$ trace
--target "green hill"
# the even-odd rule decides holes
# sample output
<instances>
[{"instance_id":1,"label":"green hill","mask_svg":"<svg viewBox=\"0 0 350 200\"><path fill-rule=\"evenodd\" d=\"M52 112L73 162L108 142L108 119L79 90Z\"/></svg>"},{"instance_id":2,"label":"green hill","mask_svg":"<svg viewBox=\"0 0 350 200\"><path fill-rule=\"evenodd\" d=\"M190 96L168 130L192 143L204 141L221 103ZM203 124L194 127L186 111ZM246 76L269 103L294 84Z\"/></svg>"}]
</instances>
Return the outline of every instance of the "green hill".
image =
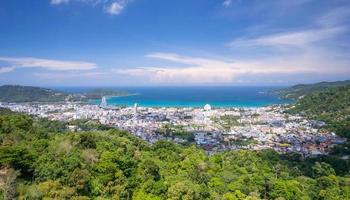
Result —
<instances>
[{"instance_id":1,"label":"green hill","mask_svg":"<svg viewBox=\"0 0 350 200\"><path fill-rule=\"evenodd\" d=\"M299 113L304 114L311 118L324 121L327 123L327 128L328 128L334 131L339 135L344 136L350 138L350 86L340 86L342 87L328 88L323 90L319 92L313 92L309 94L298 100L296 104L288 111L294 113Z\"/></svg>"},{"instance_id":2,"label":"green hill","mask_svg":"<svg viewBox=\"0 0 350 200\"><path fill-rule=\"evenodd\" d=\"M53 90L44 88L27 86L11 85L2 85L4 86L0 86L0 102L53 102L64 101L68 96L68 94L66 93Z\"/></svg>"},{"instance_id":3,"label":"green hill","mask_svg":"<svg viewBox=\"0 0 350 200\"><path fill-rule=\"evenodd\" d=\"M129 95L128 92L112 90L108 89L95 89L82 94L74 93L70 93L39 87L26 86L12 85L4 85L0 87L0 102L9 102L13 103L30 102L51 102L51 103L64 101L68 99L72 101L86 101L89 99L99 99L105 96L122 96Z\"/></svg>"},{"instance_id":4,"label":"green hill","mask_svg":"<svg viewBox=\"0 0 350 200\"><path fill-rule=\"evenodd\" d=\"M281 97L282 98L293 99L297 99L303 96L313 92L319 92L329 88L331 88L343 86L349 86L350 84L350 80L345 80L347 81L326 82L321 82L313 84L300 84L287 88L280 89L272 91L271 92Z\"/></svg>"}]
</instances>

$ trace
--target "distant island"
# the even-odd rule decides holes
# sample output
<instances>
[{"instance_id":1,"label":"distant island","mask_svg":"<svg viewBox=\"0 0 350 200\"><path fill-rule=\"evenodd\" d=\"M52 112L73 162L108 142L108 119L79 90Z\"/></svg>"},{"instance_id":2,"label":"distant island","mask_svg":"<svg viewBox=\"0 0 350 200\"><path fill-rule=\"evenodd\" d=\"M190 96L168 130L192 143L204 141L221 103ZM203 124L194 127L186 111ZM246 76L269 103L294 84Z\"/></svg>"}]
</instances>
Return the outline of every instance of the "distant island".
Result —
<instances>
[{"instance_id":1,"label":"distant island","mask_svg":"<svg viewBox=\"0 0 350 200\"><path fill-rule=\"evenodd\" d=\"M78 93L72 93L51 89L46 88L29 86L11 85L4 85L0 87L0 102L24 103L25 102L42 102L53 103L69 101L77 102L81 101L82 102L86 102L91 99L99 99L105 96L111 97L112 96L125 96L130 94L125 91L117 91L108 89L95 89L82 94Z\"/></svg>"}]
</instances>

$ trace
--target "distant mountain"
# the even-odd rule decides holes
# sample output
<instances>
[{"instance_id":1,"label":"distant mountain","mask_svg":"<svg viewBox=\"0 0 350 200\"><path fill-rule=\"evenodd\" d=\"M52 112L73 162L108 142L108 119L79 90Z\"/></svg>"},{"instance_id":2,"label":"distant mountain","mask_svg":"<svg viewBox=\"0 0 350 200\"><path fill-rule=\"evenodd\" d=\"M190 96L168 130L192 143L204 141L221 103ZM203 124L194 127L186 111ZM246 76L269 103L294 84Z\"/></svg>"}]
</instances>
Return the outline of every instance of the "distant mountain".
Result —
<instances>
[{"instance_id":1,"label":"distant mountain","mask_svg":"<svg viewBox=\"0 0 350 200\"><path fill-rule=\"evenodd\" d=\"M89 91L83 95L89 99L99 99L103 97L104 96L125 96L129 94L128 92L122 91L117 91L108 89L94 89L96 90Z\"/></svg>"},{"instance_id":2,"label":"distant mountain","mask_svg":"<svg viewBox=\"0 0 350 200\"><path fill-rule=\"evenodd\" d=\"M300 84L292 86L292 87L280 89L272 91L270 92L277 95L281 97L281 98L292 99L297 99L306 95L313 92L319 92L324 90L328 88L332 88L342 86L349 86L350 84L350 80L345 80L347 81L326 82L321 82L313 84Z\"/></svg>"},{"instance_id":3,"label":"distant mountain","mask_svg":"<svg viewBox=\"0 0 350 200\"><path fill-rule=\"evenodd\" d=\"M4 85L0 87L0 102L10 102L14 103L29 102L62 102L66 100L73 101L81 101L85 102L90 99L99 99L105 96L124 96L129 94L128 92L111 90L102 89L98 89L92 90L82 94L74 93L69 93L56 90L39 87L26 86L14 85Z\"/></svg>"},{"instance_id":4,"label":"distant mountain","mask_svg":"<svg viewBox=\"0 0 350 200\"><path fill-rule=\"evenodd\" d=\"M64 101L69 95L70 94L50 89L43 88L39 87L24 86L14 85L2 85L4 86L0 86L0 102L51 102L55 102Z\"/></svg>"}]
</instances>

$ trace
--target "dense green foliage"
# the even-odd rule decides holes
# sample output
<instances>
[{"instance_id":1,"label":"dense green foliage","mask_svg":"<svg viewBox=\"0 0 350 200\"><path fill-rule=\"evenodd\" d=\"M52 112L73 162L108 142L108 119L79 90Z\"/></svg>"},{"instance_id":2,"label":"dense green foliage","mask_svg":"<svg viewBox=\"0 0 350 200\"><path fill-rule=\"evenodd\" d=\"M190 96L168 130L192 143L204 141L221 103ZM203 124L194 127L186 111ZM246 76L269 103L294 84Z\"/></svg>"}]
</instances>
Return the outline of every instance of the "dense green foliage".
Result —
<instances>
[{"instance_id":1,"label":"dense green foliage","mask_svg":"<svg viewBox=\"0 0 350 200\"><path fill-rule=\"evenodd\" d=\"M293 108L292 107L288 112L305 114L310 118L325 121L327 124L326 128L336 132L338 135L350 138L350 86L344 86L335 88L327 89L321 92L315 92L305 96L298 101Z\"/></svg>"},{"instance_id":2,"label":"dense green foliage","mask_svg":"<svg viewBox=\"0 0 350 200\"><path fill-rule=\"evenodd\" d=\"M46 121L46 125L28 116L0 110L0 183L2 196L8 199L15 196L19 199L125 199L146 200L171 199L169 200L208 199L239 200L244 199L284 199L288 200L305 199L341 200L350 198L350 180L348 176L349 172L349 162L345 160L331 160L327 158L306 160L297 155L288 155L282 156L273 151L231 151L219 153L209 156L202 150L194 146L186 147L163 141L158 142L152 145L142 141L126 132L117 130L72 132L68 132L58 124L49 125L50 121Z\"/></svg>"},{"instance_id":3,"label":"dense green foliage","mask_svg":"<svg viewBox=\"0 0 350 200\"><path fill-rule=\"evenodd\" d=\"M326 89L328 89L343 86L349 86L350 84L350 80L345 80L347 81L326 82L322 82L313 84L301 84L297 85L287 88L280 89L278 90L272 91L273 94L276 94L283 98L294 99L298 99L298 98L311 93L314 92L320 92Z\"/></svg>"},{"instance_id":4,"label":"dense green foliage","mask_svg":"<svg viewBox=\"0 0 350 200\"><path fill-rule=\"evenodd\" d=\"M5 86L0 86L0 102L53 102L64 101L68 96L68 94L54 90L37 87L24 86L10 85L3 85Z\"/></svg>"}]
</instances>

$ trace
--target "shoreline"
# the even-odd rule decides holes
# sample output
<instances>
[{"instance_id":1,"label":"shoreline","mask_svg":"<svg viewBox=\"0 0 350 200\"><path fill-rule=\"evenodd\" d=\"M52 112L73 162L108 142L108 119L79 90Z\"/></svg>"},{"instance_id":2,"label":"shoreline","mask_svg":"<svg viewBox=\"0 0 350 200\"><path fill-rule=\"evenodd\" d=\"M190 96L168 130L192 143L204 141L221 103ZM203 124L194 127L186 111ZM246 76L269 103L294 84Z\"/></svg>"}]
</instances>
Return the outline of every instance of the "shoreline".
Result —
<instances>
[{"instance_id":1,"label":"shoreline","mask_svg":"<svg viewBox=\"0 0 350 200\"><path fill-rule=\"evenodd\" d=\"M144 108L165 109L175 109L173 108L180 109L203 109L205 105L210 105L212 110L219 109L228 109L226 110L233 109L256 109L268 107L281 106L288 106L294 104L292 103L283 103L269 104L258 106L249 106L245 105L239 106L238 105L234 106L226 105L228 106L216 106L212 104L206 104L195 106L185 106L187 105L181 106L163 105L159 105L147 106L136 103L138 108ZM78 101L76 102L0 102L0 105L16 105L14 104L23 105L58 105L73 104L80 105L89 105L98 106L99 108L100 104L99 103L89 102ZM135 107L134 102L133 104L127 105L110 104L105 108L131 108Z\"/></svg>"},{"instance_id":2,"label":"shoreline","mask_svg":"<svg viewBox=\"0 0 350 200\"><path fill-rule=\"evenodd\" d=\"M208 103L204 103L193 105L194 104L184 105L173 105L175 104L167 105L166 104L160 105L145 105L141 103L137 102L133 102L135 103L122 104L118 104L108 103L108 107L112 107L119 108L117 107L127 108L131 108L135 106L136 103L138 108L167 108L188 109L198 109L202 108L207 105L210 105L212 109L254 109L272 106L283 106L292 105L293 103L294 102L288 103L277 103L267 104L255 105L251 105L243 104L245 105L234 104L230 104L218 106L219 105ZM99 103L95 102L97 103L90 102L90 105L94 105L99 106Z\"/></svg>"}]
</instances>

